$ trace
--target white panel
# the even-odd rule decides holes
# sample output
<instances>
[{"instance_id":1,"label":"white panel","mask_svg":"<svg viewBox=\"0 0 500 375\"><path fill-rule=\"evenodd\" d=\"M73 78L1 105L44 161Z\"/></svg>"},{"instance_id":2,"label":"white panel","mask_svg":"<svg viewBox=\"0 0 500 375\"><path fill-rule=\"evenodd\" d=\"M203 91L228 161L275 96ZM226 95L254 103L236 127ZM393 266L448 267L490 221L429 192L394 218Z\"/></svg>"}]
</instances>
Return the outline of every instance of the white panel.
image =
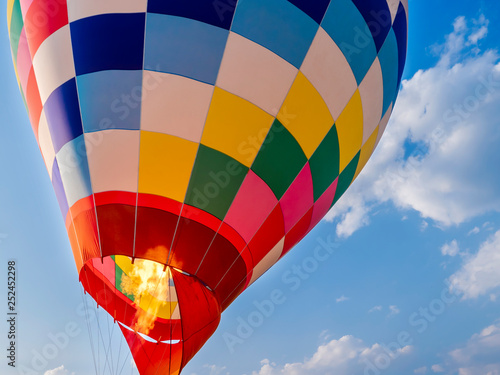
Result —
<instances>
[{"instance_id":1,"label":"white panel","mask_svg":"<svg viewBox=\"0 0 500 375\"><path fill-rule=\"evenodd\" d=\"M278 261L282 253L284 245L285 237L283 237L267 255L253 268L253 272L251 280L249 284L250 286L254 282Z\"/></svg>"},{"instance_id":2,"label":"white panel","mask_svg":"<svg viewBox=\"0 0 500 375\"><path fill-rule=\"evenodd\" d=\"M399 8L400 0L387 0L387 4L389 8L391 15L391 19L393 23L396 16L398 8Z\"/></svg>"},{"instance_id":3,"label":"white panel","mask_svg":"<svg viewBox=\"0 0 500 375\"><path fill-rule=\"evenodd\" d=\"M38 134L39 138L38 140L40 149L46 165L50 177L52 180L52 170L55 157L55 152L52 141L44 111L42 111L39 124L38 130Z\"/></svg>"},{"instance_id":4,"label":"white panel","mask_svg":"<svg viewBox=\"0 0 500 375\"><path fill-rule=\"evenodd\" d=\"M378 134L374 149L376 148L385 130L390 118L392 111L393 107L393 103L392 102L388 109L381 121L380 121Z\"/></svg>"},{"instance_id":5,"label":"white panel","mask_svg":"<svg viewBox=\"0 0 500 375\"><path fill-rule=\"evenodd\" d=\"M69 25L66 25L55 32L42 43L33 59L33 66L38 85L42 103L43 104L54 90L70 79L75 77L75 72Z\"/></svg>"},{"instance_id":6,"label":"white panel","mask_svg":"<svg viewBox=\"0 0 500 375\"><path fill-rule=\"evenodd\" d=\"M365 143L378 125L382 117L383 103L383 78L380 63L377 57L360 85L359 90L361 97L363 112L363 144Z\"/></svg>"},{"instance_id":7,"label":"white panel","mask_svg":"<svg viewBox=\"0 0 500 375\"><path fill-rule=\"evenodd\" d=\"M170 74L148 71L144 71L143 80L143 96L141 114L141 130L147 130L176 136L199 144L207 116L213 92L214 86L184 77Z\"/></svg>"},{"instance_id":8,"label":"white panel","mask_svg":"<svg viewBox=\"0 0 500 375\"><path fill-rule=\"evenodd\" d=\"M308 79L322 96L329 109L332 116L336 121L358 87L357 83L349 64L344 55L336 44L324 30L320 27L301 68L301 70Z\"/></svg>"},{"instance_id":9,"label":"white panel","mask_svg":"<svg viewBox=\"0 0 500 375\"><path fill-rule=\"evenodd\" d=\"M92 186L94 193L114 190L119 191L137 192L138 180L139 158L140 130L124 130L114 129L88 133L84 134Z\"/></svg>"},{"instance_id":10,"label":"white panel","mask_svg":"<svg viewBox=\"0 0 500 375\"><path fill-rule=\"evenodd\" d=\"M147 11L147 0L67 0L69 22L83 18L101 14L114 13L143 13Z\"/></svg>"},{"instance_id":11,"label":"white panel","mask_svg":"<svg viewBox=\"0 0 500 375\"><path fill-rule=\"evenodd\" d=\"M256 105L270 114L276 116L297 74L297 69L292 65L266 48L239 35L231 32L229 36L218 77L216 86L236 95Z\"/></svg>"}]
</instances>

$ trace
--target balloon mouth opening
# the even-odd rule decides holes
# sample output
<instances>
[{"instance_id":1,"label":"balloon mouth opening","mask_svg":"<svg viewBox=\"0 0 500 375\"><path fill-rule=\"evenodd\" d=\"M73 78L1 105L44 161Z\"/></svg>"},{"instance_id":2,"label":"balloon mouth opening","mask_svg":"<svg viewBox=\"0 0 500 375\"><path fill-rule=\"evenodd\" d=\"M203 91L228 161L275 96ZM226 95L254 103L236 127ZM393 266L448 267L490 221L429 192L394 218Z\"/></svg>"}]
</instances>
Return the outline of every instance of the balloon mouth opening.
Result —
<instances>
[{"instance_id":1,"label":"balloon mouth opening","mask_svg":"<svg viewBox=\"0 0 500 375\"><path fill-rule=\"evenodd\" d=\"M161 340L161 338L157 340L143 333L136 331L130 327L118 321L117 323L124 329L130 332L132 332L138 335L144 339L146 341L157 344L164 344L173 345L177 344L181 342L182 341L178 339L176 340Z\"/></svg>"},{"instance_id":2,"label":"balloon mouth opening","mask_svg":"<svg viewBox=\"0 0 500 375\"><path fill-rule=\"evenodd\" d=\"M177 268L146 259L133 258L123 255L112 255L101 258L93 258L86 262L80 273L80 280L86 292L91 295L98 305L108 312L118 325L126 340L141 374L155 374L163 365L158 364L161 358L168 359L169 367L180 369L201 347L215 331L220 321L221 308L215 292L196 276Z\"/></svg>"}]
</instances>

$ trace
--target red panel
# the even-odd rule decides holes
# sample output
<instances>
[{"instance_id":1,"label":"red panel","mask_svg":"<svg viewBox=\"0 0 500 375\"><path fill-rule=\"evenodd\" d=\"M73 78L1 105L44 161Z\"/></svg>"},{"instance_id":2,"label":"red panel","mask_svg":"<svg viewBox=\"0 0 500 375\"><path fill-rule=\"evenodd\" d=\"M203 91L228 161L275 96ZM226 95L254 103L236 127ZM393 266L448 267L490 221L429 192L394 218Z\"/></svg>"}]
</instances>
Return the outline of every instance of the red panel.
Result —
<instances>
[{"instance_id":1,"label":"red panel","mask_svg":"<svg viewBox=\"0 0 500 375\"><path fill-rule=\"evenodd\" d=\"M206 226L211 229L215 232L220 228L221 222L218 218L207 212L195 207L185 204L182 211L182 216L189 219L194 220Z\"/></svg>"},{"instance_id":2,"label":"red panel","mask_svg":"<svg viewBox=\"0 0 500 375\"><path fill-rule=\"evenodd\" d=\"M82 199L74 204L70 209L66 218L66 228L67 228L71 246L75 255L75 259L78 259L77 266L79 271L82 265L90 259L102 256L100 252L96 221L96 213L94 208L92 196Z\"/></svg>"},{"instance_id":3,"label":"red panel","mask_svg":"<svg viewBox=\"0 0 500 375\"><path fill-rule=\"evenodd\" d=\"M137 193L128 192L122 191L109 191L107 192L103 192L94 194L95 203L97 207L98 206L109 204L118 204L131 205L135 206L137 201Z\"/></svg>"},{"instance_id":4,"label":"red panel","mask_svg":"<svg viewBox=\"0 0 500 375\"><path fill-rule=\"evenodd\" d=\"M338 177L314 204L313 214L309 230L311 230L328 212L332 206L333 201L336 191L338 181Z\"/></svg>"},{"instance_id":5,"label":"red panel","mask_svg":"<svg viewBox=\"0 0 500 375\"><path fill-rule=\"evenodd\" d=\"M81 199L75 203L73 205L68 212L67 216L66 217L66 226L68 226L69 222L74 218L75 218L80 214L93 208L94 208L94 205L93 196L89 196L82 199Z\"/></svg>"},{"instance_id":6,"label":"red panel","mask_svg":"<svg viewBox=\"0 0 500 375\"><path fill-rule=\"evenodd\" d=\"M154 343L147 341L135 333L128 330L120 326L120 328L130 348L132 355L137 366L138 370L141 375L178 375L181 369L182 351L182 342L176 344Z\"/></svg>"},{"instance_id":7,"label":"red panel","mask_svg":"<svg viewBox=\"0 0 500 375\"><path fill-rule=\"evenodd\" d=\"M254 265L258 264L267 254L284 236L284 222L282 212L279 203L273 210L262 226L261 226L256 234L250 242L248 248L249 246L253 259Z\"/></svg>"},{"instance_id":8,"label":"red panel","mask_svg":"<svg viewBox=\"0 0 500 375\"><path fill-rule=\"evenodd\" d=\"M215 235L214 231L195 221L185 218L181 218L178 225L169 261L169 265L191 274L195 274L198 268L201 263L206 251L209 247Z\"/></svg>"},{"instance_id":9,"label":"red panel","mask_svg":"<svg viewBox=\"0 0 500 375\"><path fill-rule=\"evenodd\" d=\"M33 0L33 1L26 14L25 19L25 27L31 52L32 56L35 56L36 52L43 41L53 33L68 23L68 14L66 1L61 1Z\"/></svg>"},{"instance_id":10,"label":"red panel","mask_svg":"<svg viewBox=\"0 0 500 375\"><path fill-rule=\"evenodd\" d=\"M230 272L226 274L217 287L216 290L219 295L225 296L220 300L225 301L221 304L223 309L228 307L227 301L230 300L231 302L244 290L251 279L252 275L252 268L245 273L247 274L242 277ZM244 257L251 257L251 253L248 247L243 250L242 255ZM249 264L253 264L253 260L252 262Z\"/></svg>"},{"instance_id":11,"label":"red panel","mask_svg":"<svg viewBox=\"0 0 500 375\"><path fill-rule=\"evenodd\" d=\"M285 237L285 241L283 251L281 257L283 256L301 240L303 239L310 229L310 224L313 212L312 206L309 210L297 223L287 234Z\"/></svg>"},{"instance_id":12,"label":"red panel","mask_svg":"<svg viewBox=\"0 0 500 375\"><path fill-rule=\"evenodd\" d=\"M237 285L231 293L225 298L221 304L221 308L223 312L241 293L244 289L246 284L247 284L247 278L245 278L239 283Z\"/></svg>"},{"instance_id":13,"label":"red panel","mask_svg":"<svg viewBox=\"0 0 500 375\"><path fill-rule=\"evenodd\" d=\"M222 300L226 298L228 293L232 292L240 280L245 277L252 267L251 262L248 267L241 255L225 238L218 234L211 245L196 276L198 277L215 291L217 296ZM229 282L222 286L218 285L223 277Z\"/></svg>"},{"instance_id":14,"label":"red panel","mask_svg":"<svg viewBox=\"0 0 500 375\"><path fill-rule=\"evenodd\" d=\"M138 205L141 206L160 209L161 210L172 213L179 216L182 208L182 203L176 201L169 198L164 197L150 194L140 193L138 195Z\"/></svg>"},{"instance_id":15,"label":"red panel","mask_svg":"<svg viewBox=\"0 0 500 375\"><path fill-rule=\"evenodd\" d=\"M97 206L97 215L102 251L102 256L115 255L122 255L133 256L134 234L136 206L117 204L108 204L101 206Z\"/></svg>"},{"instance_id":16,"label":"red panel","mask_svg":"<svg viewBox=\"0 0 500 375\"><path fill-rule=\"evenodd\" d=\"M32 66L29 73L27 87L25 95L26 103L28 108L30 120L35 136L38 142L38 127L42 109L41 99L39 94L38 87L33 68Z\"/></svg>"},{"instance_id":17,"label":"red panel","mask_svg":"<svg viewBox=\"0 0 500 375\"><path fill-rule=\"evenodd\" d=\"M223 222L218 232L220 234L230 241L236 248L241 253L243 250L247 245L247 244L243 238L238 234L238 232L229 225L227 223Z\"/></svg>"},{"instance_id":18,"label":"red panel","mask_svg":"<svg viewBox=\"0 0 500 375\"><path fill-rule=\"evenodd\" d=\"M178 220L178 216L169 212L158 209L138 206L137 211L137 220L135 246L135 257L153 260L166 265L174 233Z\"/></svg>"},{"instance_id":19,"label":"red panel","mask_svg":"<svg viewBox=\"0 0 500 375\"><path fill-rule=\"evenodd\" d=\"M218 303L214 295L195 277L182 274L173 270L172 275L177 293L180 308L184 347L183 364L187 363L215 331L219 323L221 311Z\"/></svg>"}]
</instances>

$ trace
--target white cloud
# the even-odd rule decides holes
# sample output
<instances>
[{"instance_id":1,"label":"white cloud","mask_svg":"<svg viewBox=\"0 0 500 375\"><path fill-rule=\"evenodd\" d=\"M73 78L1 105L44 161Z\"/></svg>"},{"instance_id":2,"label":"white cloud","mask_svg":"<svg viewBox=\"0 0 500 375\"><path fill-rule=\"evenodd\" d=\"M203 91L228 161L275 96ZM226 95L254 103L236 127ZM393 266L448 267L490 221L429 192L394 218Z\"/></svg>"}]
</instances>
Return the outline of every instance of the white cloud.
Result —
<instances>
[{"instance_id":1,"label":"white cloud","mask_svg":"<svg viewBox=\"0 0 500 375\"><path fill-rule=\"evenodd\" d=\"M480 232L480 228L476 226L477 227L475 227L471 230L469 231L467 235L469 236L471 235L478 234Z\"/></svg>"},{"instance_id":2,"label":"white cloud","mask_svg":"<svg viewBox=\"0 0 500 375\"><path fill-rule=\"evenodd\" d=\"M445 372L445 371L442 365L438 364L435 364L434 366L433 364L431 368L434 373L440 373Z\"/></svg>"},{"instance_id":3,"label":"white cloud","mask_svg":"<svg viewBox=\"0 0 500 375\"><path fill-rule=\"evenodd\" d=\"M389 308L390 312L388 316L389 317L391 317L399 314L400 313L400 309L395 305L390 305Z\"/></svg>"},{"instance_id":4,"label":"white cloud","mask_svg":"<svg viewBox=\"0 0 500 375\"><path fill-rule=\"evenodd\" d=\"M414 370L414 373L417 374L426 374L427 372L427 367L425 366L418 368Z\"/></svg>"},{"instance_id":5,"label":"white cloud","mask_svg":"<svg viewBox=\"0 0 500 375\"><path fill-rule=\"evenodd\" d=\"M441 252L443 256L448 256L455 257L460 251L458 244L459 243L455 240L453 240L449 243L445 243L441 248Z\"/></svg>"},{"instance_id":6,"label":"white cloud","mask_svg":"<svg viewBox=\"0 0 500 375\"><path fill-rule=\"evenodd\" d=\"M45 371L44 375L74 375L74 373L70 373L67 369L65 369L64 365L61 365L61 366L54 369Z\"/></svg>"},{"instance_id":7,"label":"white cloud","mask_svg":"<svg viewBox=\"0 0 500 375\"><path fill-rule=\"evenodd\" d=\"M400 209L418 211L424 220L430 220L441 227L457 225L490 211L500 212L500 174L491 172L491 166L500 165L500 128L499 124L500 114L500 58L495 50L474 54L466 41L479 38L478 30L487 26L487 20L482 17L471 26L465 18L457 19L454 25L454 32L447 36L446 43L440 48L440 60L433 68L417 72L412 78L404 82L387 131L366 168L325 218L330 221L338 220L337 235L347 237L370 222L370 215L381 203L390 202ZM414 151L409 155L405 155L405 145L409 142L414 145Z\"/></svg>"},{"instance_id":8,"label":"white cloud","mask_svg":"<svg viewBox=\"0 0 500 375\"><path fill-rule=\"evenodd\" d=\"M449 355L453 369L460 375L475 375L479 374L492 375L500 375L500 358L499 354L500 348L500 321L494 324L485 328L479 333L475 334L470 338L465 346L456 349L450 352Z\"/></svg>"},{"instance_id":9,"label":"white cloud","mask_svg":"<svg viewBox=\"0 0 500 375\"><path fill-rule=\"evenodd\" d=\"M412 350L411 346L400 347L396 350L385 349L381 344L375 344L370 347L365 344L362 340L349 335L336 340L332 340L325 345L321 345L310 359L306 359L304 362L288 363L283 366L279 366L267 359L261 362L261 370L252 372L252 375L333 375L362 374L370 368L378 369L387 368L393 361L397 361L399 357L409 354Z\"/></svg>"},{"instance_id":10,"label":"white cloud","mask_svg":"<svg viewBox=\"0 0 500 375\"><path fill-rule=\"evenodd\" d=\"M382 310L382 306L378 305L373 307L368 311L368 313L377 312L375 311L380 311Z\"/></svg>"},{"instance_id":11,"label":"white cloud","mask_svg":"<svg viewBox=\"0 0 500 375\"><path fill-rule=\"evenodd\" d=\"M350 298L347 297L343 295L335 300L337 301L335 302L339 303L344 302L350 299Z\"/></svg>"},{"instance_id":12,"label":"white cloud","mask_svg":"<svg viewBox=\"0 0 500 375\"><path fill-rule=\"evenodd\" d=\"M225 373L226 367L224 366L220 367L216 365L212 365L206 364L202 367L209 369L209 375L222 375L223 373L228 374L230 373L226 372Z\"/></svg>"},{"instance_id":13,"label":"white cloud","mask_svg":"<svg viewBox=\"0 0 500 375\"><path fill-rule=\"evenodd\" d=\"M500 230L479 246L479 250L476 254L469 257L458 271L450 277L450 287L462 293L464 299L476 298L480 296L496 290L500 287Z\"/></svg>"}]
</instances>

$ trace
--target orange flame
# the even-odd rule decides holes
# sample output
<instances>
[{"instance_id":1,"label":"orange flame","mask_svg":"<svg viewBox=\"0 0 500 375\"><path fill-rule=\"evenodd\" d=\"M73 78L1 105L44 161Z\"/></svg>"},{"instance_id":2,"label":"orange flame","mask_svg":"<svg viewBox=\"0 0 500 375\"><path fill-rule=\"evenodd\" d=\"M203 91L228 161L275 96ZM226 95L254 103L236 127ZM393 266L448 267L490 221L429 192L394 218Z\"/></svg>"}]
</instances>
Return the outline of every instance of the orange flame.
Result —
<instances>
[{"instance_id":1,"label":"orange flame","mask_svg":"<svg viewBox=\"0 0 500 375\"><path fill-rule=\"evenodd\" d=\"M170 270L163 271L163 265L152 261L137 259L134 263L132 271L122 276L121 287L122 291L130 295L134 295L134 301L138 307L135 316L133 329L147 335L154 327L159 309L164 305L168 299L169 288Z\"/></svg>"}]
</instances>

